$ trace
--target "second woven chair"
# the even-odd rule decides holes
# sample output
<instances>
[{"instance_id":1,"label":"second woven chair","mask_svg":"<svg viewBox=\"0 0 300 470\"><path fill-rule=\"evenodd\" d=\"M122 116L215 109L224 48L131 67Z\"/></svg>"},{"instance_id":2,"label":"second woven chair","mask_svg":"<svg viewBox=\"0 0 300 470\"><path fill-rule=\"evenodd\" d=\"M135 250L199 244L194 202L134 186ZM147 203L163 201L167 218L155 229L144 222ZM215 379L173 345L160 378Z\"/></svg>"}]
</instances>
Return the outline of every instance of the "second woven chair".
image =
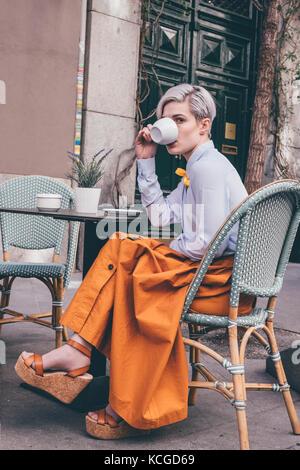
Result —
<instances>
[{"instance_id":1,"label":"second woven chair","mask_svg":"<svg viewBox=\"0 0 300 470\"><path fill-rule=\"evenodd\" d=\"M35 208L36 202L36 195L40 193L56 193L62 196L61 209L69 209L73 200L73 191L66 185L52 178L40 176L26 176L15 178L4 183L0 187L0 223L2 236L3 262L0 262L0 278L2 282L1 290L0 327L4 324L26 321L37 323L54 329L56 333L56 348L62 344L63 328L59 323L63 308L63 300L64 292L69 283L74 264L78 235L79 223L73 223L69 234L68 251L65 264L59 261L67 223L66 221L56 220L50 217L7 213L1 213L1 207L26 208ZM38 313L26 315L8 308L13 282L17 277L26 278L37 278L47 286L50 291L52 299L52 312ZM39 250L53 248L53 257L52 262L20 262L10 261L10 255L9 250L10 246L31 250ZM50 321L45 318L51 317Z\"/></svg>"}]
</instances>

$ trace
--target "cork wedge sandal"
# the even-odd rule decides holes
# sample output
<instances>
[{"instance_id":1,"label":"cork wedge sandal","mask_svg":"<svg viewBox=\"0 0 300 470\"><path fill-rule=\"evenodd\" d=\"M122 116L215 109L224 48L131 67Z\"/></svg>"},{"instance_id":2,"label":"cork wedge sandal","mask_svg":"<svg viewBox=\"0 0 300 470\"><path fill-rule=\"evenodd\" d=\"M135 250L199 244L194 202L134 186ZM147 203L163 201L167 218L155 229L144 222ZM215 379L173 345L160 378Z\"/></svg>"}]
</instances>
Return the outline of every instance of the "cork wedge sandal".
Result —
<instances>
[{"instance_id":1,"label":"cork wedge sandal","mask_svg":"<svg viewBox=\"0 0 300 470\"><path fill-rule=\"evenodd\" d=\"M149 434L151 430L137 429L132 427L123 420L120 422L116 422L106 411L106 409L102 409L96 412L98 417L97 420L93 419L88 415L86 417L86 429L87 433L94 437L98 439L102 439L106 440L113 439L121 439L123 438L140 436Z\"/></svg>"},{"instance_id":2,"label":"cork wedge sandal","mask_svg":"<svg viewBox=\"0 0 300 470\"><path fill-rule=\"evenodd\" d=\"M47 392L65 404L71 403L86 386L92 381L93 377L92 375L87 373L89 366L78 369L68 372L64 371L44 372L43 367L42 358L39 354L33 353L31 356L24 360L22 356L20 355L15 366L15 370L18 376L26 383L36 388L43 390ZM90 358L92 353L86 348L84 346L73 340L69 340L67 343ZM34 361L35 363L35 371L31 366Z\"/></svg>"}]
</instances>

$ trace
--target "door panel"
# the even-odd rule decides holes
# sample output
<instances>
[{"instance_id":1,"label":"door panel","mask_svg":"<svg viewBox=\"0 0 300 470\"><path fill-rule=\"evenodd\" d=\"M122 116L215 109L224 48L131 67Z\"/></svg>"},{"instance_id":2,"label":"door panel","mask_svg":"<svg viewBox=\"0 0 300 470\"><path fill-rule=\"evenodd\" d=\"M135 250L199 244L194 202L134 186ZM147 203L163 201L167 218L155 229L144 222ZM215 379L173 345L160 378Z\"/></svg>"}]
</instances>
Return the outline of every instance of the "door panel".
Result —
<instances>
[{"instance_id":1,"label":"door panel","mask_svg":"<svg viewBox=\"0 0 300 470\"><path fill-rule=\"evenodd\" d=\"M179 160L178 156L169 155L165 147L158 145L158 148L156 156L156 172L162 189L165 193L169 193L172 189L176 187L181 178L175 174L175 170L179 165ZM150 98L141 105L142 112L143 116L147 116L152 113L153 113L160 98L160 90L155 79L151 79L151 100ZM173 81L168 81L161 78L160 81L160 86L163 93L172 86L179 84L179 82ZM145 125L149 123L154 123L157 118L156 115L153 115L146 121Z\"/></svg>"},{"instance_id":2,"label":"door panel","mask_svg":"<svg viewBox=\"0 0 300 470\"><path fill-rule=\"evenodd\" d=\"M203 86L209 90L215 98L217 106L217 114L212 131L212 137L218 150L224 154L235 167L243 179L245 174L249 141L249 135L251 115L251 105L254 94L254 68L257 45L256 39L257 31L257 15L252 8L249 1L240 2L238 11L233 9L233 3L226 0L218 0L204 1L196 0L194 14L194 28L192 40L193 46L190 65L191 69L191 82ZM220 11L223 6L224 12Z\"/></svg>"},{"instance_id":3,"label":"door panel","mask_svg":"<svg viewBox=\"0 0 300 470\"><path fill-rule=\"evenodd\" d=\"M197 75L195 80L197 84L206 88L213 96L216 102L217 114L212 127L212 139L216 147L220 152L224 154L235 167L241 176L244 177L246 166L246 158L248 147L247 143L249 136L249 131L247 123L247 113L244 112L248 98L248 89L235 85L228 85L220 83L216 83L214 80L210 81L206 78L201 77L201 75Z\"/></svg>"},{"instance_id":4,"label":"door panel","mask_svg":"<svg viewBox=\"0 0 300 470\"><path fill-rule=\"evenodd\" d=\"M196 42L196 69L200 69L219 74L224 79L236 77L237 79L241 78L248 79L249 71L248 61L249 53L250 40L245 39L238 36L223 34L223 35L212 32L207 28L203 26L197 35Z\"/></svg>"},{"instance_id":5,"label":"door panel","mask_svg":"<svg viewBox=\"0 0 300 470\"><path fill-rule=\"evenodd\" d=\"M229 13L243 16L247 18L251 17L251 2L248 0L202 0L201 4L205 4L218 10L231 12Z\"/></svg>"},{"instance_id":6,"label":"door panel","mask_svg":"<svg viewBox=\"0 0 300 470\"><path fill-rule=\"evenodd\" d=\"M215 98L217 109L217 116L212 128L212 137L216 146L230 161L236 168L240 175L244 178L247 159L252 104L255 88L255 70L257 51L257 40L259 21L258 13L249 0L191 0L185 3L179 0L168 0L159 20L154 26L148 28L143 56L146 73L144 74L143 83L144 90L149 90L148 97L141 105L143 117L151 115L144 123L154 123L157 117L153 113L161 95L171 86L186 82L203 86L209 90ZM166 194L176 187L180 179L173 173L177 167L185 167L185 159L169 155L164 147L160 147L156 159L157 174L162 188ZM161 0L151 2L156 12L151 13L153 23L162 3Z\"/></svg>"},{"instance_id":7,"label":"door panel","mask_svg":"<svg viewBox=\"0 0 300 470\"><path fill-rule=\"evenodd\" d=\"M189 28L191 19L190 1L184 8L181 1L172 0L167 2L159 21L153 27L149 26L146 32L146 40L143 56L145 71L142 82L142 86L143 94L150 90L146 100L140 106L143 118L148 117L142 125L152 124L156 119L155 109L161 96L168 88L188 81L189 60L190 52L190 32ZM175 169L182 164L184 159L178 157L170 156L164 146L158 146L158 151L156 157L156 170L161 187L166 194L176 187L180 179L175 173ZM156 9L151 12L151 22L155 22L157 12L162 2L151 2Z\"/></svg>"}]
</instances>

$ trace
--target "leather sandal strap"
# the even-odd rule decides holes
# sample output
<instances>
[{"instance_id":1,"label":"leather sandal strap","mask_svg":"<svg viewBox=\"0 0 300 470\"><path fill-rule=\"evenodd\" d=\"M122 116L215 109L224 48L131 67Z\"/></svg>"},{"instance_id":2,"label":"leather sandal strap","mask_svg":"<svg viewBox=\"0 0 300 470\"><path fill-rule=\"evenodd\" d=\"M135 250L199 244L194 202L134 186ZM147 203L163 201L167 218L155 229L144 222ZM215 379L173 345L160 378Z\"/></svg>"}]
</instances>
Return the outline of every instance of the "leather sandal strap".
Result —
<instances>
[{"instance_id":1,"label":"leather sandal strap","mask_svg":"<svg viewBox=\"0 0 300 470\"><path fill-rule=\"evenodd\" d=\"M109 415L106 411L106 409L101 409L96 412L98 417L97 422L98 424L103 425L107 424L112 427L118 427L118 423L115 421L113 417Z\"/></svg>"},{"instance_id":2,"label":"leather sandal strap","mask_svg":"<svg viewBox=\"0 0 300 470\"><path fill-rule=\"evenodd\" d=\"M101 409L96 412L97 414L97 423L101 425L104 425L105 423L105 416L106 412L105 409Z\"/></svg>"},{"instance_id":3,"label":"leather sandal strap","mask_svg":"<svg viewBox=\"0 0 300 470\"><path fill-rule=\"evenodd\" d=\"M89 371L90 366L86 366L88 367L83 367L69 372L65 375L67 375L74 378L84 374Z\"/></svg>"},{"instance_id":4,"label":"leather sandal strap","mask_svg":"<svg viewBox=\"0 0 300 470\"><path fill-rule=\"evenodd\" d=\"M42 357L38 354L35 353L34 355L35 369L37 375L42 376L43 376L43 366Z\"/></svg>"},{"instance_id":5,"label":"leather sandal strap","mask_svg":"<svg viewBox=\"0 0 300 470\"><path fill-rule=\"evenodd\" d=\"M68 344L74 348L78 350L88 357L90 358L91 356L91 351L84 346L79 343L78 342L71 339L67 341L67 345Z\"/></svg>"},{"instance_id":6,"label":"leather sandal strap","mask_svg":"<svg viewBox=\"0 0 300 470\"><path fill-rule=\"evenodd\" d=\"M30 367L34 361L34 354L32 354L32 355L28 357L28 358L24 360L25 365L28 367Z\"/></svg>"},{"instance_id":7,"label":"leather sandal strap","mask_svg":"<svg viewBox=\"0 0 300 470\"><path fill-rule=\"evenodd\" d=\"M24 360L25 365L28 367L30 367L33 363L34 361L35 365L35 371L37 375L42 376L43 376L43 365L42 358L39 354L35 353Z\"/></svg>"},{"instance_id":8,"label":"leather sandal strap","mask_svg":"<svg viewBox=\"0 0 300 470\"><path fill-rule=\"evenodd\" d=\"M109 425L111 427L118 427L119 425L114 419L114 418L107 413L106 414L106 421Z\"/></svg>"}]
</instances>

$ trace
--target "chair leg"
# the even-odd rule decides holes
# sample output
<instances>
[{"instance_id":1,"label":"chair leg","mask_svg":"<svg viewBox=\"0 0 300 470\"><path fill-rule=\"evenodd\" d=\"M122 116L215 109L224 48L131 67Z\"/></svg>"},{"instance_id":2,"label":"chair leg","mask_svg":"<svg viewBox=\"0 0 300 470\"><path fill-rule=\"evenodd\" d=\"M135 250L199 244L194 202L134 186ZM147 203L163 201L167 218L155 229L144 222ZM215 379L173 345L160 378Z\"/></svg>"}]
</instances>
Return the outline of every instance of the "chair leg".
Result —
<instances>
[{"instance_id":1,"label":"chair leg","mask_svg":"<svg viewBox=\"0 0 300 470\"><path fill-rule=\"evenodd\" d=\"M1 304L1 309L4 308L4 302L5 302L4 298L4 294L2 292L1 297L1 301L0 306ZM4 315L2 311L0 311L0 320L2 320ZM0 335L2 331L2 324L0 324Z\"/></svg>"},{"instance_id":2,"label":"chair leg","mask_svg":"<svg viewBox=\"0 0 300 470\"><path fill-rule=\"evenodd\" d=\"M190 363L192 366L192 381L198 381L200 376L200 375L199 371L194 368L193 365L195 363L200 362L200 350L191 346L190 347ZM188 405L190 406L194 406L196 401L197 389L196 387L193 387L189 389L188 400ZM198 330L197 326L189 324L189 330L190 334L194 333Z\"/></svg>"},{"instance_id":3,"label":"chair leg","mask_svg":"<svg viewBox=\"0 0 300 470\"><path fill-rule=\"evenodd\" d=\"M188 405L190 406L194 406L196 401L197 389L196 387L191 387L193 388L190 388L188 396ZM199 371L192 367L192 381L198 381L200 376L200 375ZM192 364L200 361L195 360Z\"/></svg>"},{"instance_id":4,"label":"chair leg","mask_svg":"<svg viewBox=\"0 0 300 470\"><path fill-rule=\"evenodd\" d=\"M2 309L8 306L9 304L10 297L10 293L7 293L9 289L9 278L7 277L3 279L3 290L1 294L1 304L0 302L1 309ZM4 314L1 310L0 312L0 319L3 319ZM2 325L0 323L0 335L2 330Z\"/></svg>"},{"instance_id":5,"label":"chair leg","mask_svg":"<svg viewBox=\"0 0 300 470\"><path fill-rule=\"evenodd\" d=\"M59 278L54 284L55 288L55 299L53 299L52 322L53 327L56 332L56 348L60 347L62 346L64 329L60 324L61 317L63 308L63 278Z\"/></svg>"},{"instance_id":6,"label":"chair leg","mask_svg":"<svg viewBox=\"0 0 300 470\"><path fill-rule=\"evenodd\" d=\"M249 450L249 445L248 430L246 414L246 403L244 399L243 400L244 394L244 380L242 375L234 375L233 378L234 387L235 403L234 405L236 409L236 415L237 419L239 436L240 444L240 450Z\"/></svg>"},{"instance_id":7,"label":"chair leg","mask_svg":"<svg viewBox=\"0 0 300 470\"><path fill-rule=\"evenodd\" d=\"M292 397L288 386L285 390L285 387L287 381L281 358L279 353L276 339L273 328L273 324L269 323L268 328L270 335L270 344L271 348L272 356L275 357L274 365L278 382L282 389L282 393L288 414L294 434L300 434L300 425L299 420L297 415Z\"/></svg>"},{"instance_id":8,"label":"chair leg","mask_svg":"<svg viewBox=\"0 0 300 470\"><path fill-rule=\"evenodd\" d=\"M237 326L235 325L228 328L229 344L231 362L232 366L236 368L235 370L232 369L233 378L234 400L234 405L236 409L236 413L238 425L239 438L240 442L240 450L249 450L249 445L248 430L246 414L246 391L245 387L244 374L238 373L237 369L244 368L244 364L241 364L238 342Z\"/></svg>"},{"instance_id":9,"label":"chair leg","mask_svg":"<svg viewBox=\"0 0 300 470\"><path fill-rule=\"evenodd\" d=\"M289 390L287 390L282 392L285 403L289 417L293 431L293 433L299 435L300 433L300 424L298 418L292 398Z\"/></svg>"}]
</instances>

